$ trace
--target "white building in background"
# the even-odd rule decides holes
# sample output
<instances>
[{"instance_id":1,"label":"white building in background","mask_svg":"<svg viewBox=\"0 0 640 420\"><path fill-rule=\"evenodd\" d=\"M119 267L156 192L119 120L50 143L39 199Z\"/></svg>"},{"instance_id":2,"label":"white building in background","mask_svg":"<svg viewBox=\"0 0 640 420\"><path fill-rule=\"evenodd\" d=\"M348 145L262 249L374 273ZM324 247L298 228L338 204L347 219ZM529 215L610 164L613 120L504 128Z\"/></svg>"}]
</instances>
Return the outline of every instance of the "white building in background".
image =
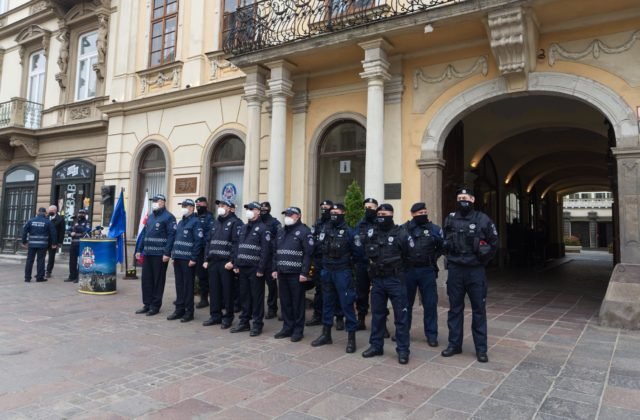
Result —
<instances>
[{"instance_id":1,"label":"white building in background","mask_svg":"<svg viewBox=\"0 0 640 420\"><path fill-rule=\"evenodd\" d=\"M578 192L563 197L563 218L564 236L574 236L580 239L582 246L586 248L604 248L609 246L614 240L613 236L614 232L612 216L613 196L612 192Z\"/></svg>"}]
</instances>

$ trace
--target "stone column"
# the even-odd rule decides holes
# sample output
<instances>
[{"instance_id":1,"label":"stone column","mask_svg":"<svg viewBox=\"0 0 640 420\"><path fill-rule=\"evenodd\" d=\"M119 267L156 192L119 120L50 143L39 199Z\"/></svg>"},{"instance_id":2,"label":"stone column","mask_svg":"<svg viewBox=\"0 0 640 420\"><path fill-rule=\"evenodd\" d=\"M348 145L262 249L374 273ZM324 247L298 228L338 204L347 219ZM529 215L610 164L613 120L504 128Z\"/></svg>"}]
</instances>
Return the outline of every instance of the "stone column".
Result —
<instances>
[{"instance_id":1,"label":"stone column","mask_svg":"<svg viewBox=\"0 0 640 420\"><path fill-rule=\"evenodd\" d=\"M442 213L442 197L441 193L442 189L443 174L443 170L445 166L445 161L437 157L426 157L416 162L421 172L421 198L426 204L430 220L437 224L442 225L445 217Z\"/></svg>"},{"instance_id":2,"label":"stone column","mask_svg":"<svg viewBox=\"0 0 640 420\"><path fill-rule=\"evenodd\" d=\"M270 144L268 186L268 197L271 204L273 214L279 215L285 207L285 184L286 162L287 116L287 99L293 95L292 87L291 72L293 65L283 60L280 60L266 64L271 70L271 78L268 82L272 105L272 118Z\"/></svg>"},{"instance_id":3,"label":"stone column","mask_svg":"<svg viewBox=\"0 0 640 420\"><path fill-rule=\"evenodd\" d=\"M247 202L258 199L259 187L260 158L261 119L262 103L266 99L265 92L265 83L268 70L260 66L254 66L243 70L246 75L245 85L244 87L245 93L244 98L247 103L247 121L245 153L243 198Z\"/></svg>"},{"instance_id":4,"label":"stone column","mask_svg":"<svg viewBox=\"0 0 640 420\"><path fill-rule=\"evenodd\" d=\"M620 263L640 264L640 148L636 147L622 148L611 148L617 161L618 191L618 203L617 207L619 212L619 232L615 233L620 237Z\"/></svg>"},{"instance_id":5,"label":"stone column","mask_svg":"<svg viewBox=\"0 0 640 420\"><path fill-rule=\"evenodd\" d=\"M290 164L291 162L290 177L291 182L290 191L290 202L286 204L294 205L300 207L305 218L308 207L306 204L308 196L314 193L307 193L311 190L305 188L309 171L307 161L306 132L306 127L307 111L309 103L307 88L307 76L296 79L294 83L294 95L291 106L292 110L292 135Z\"/></svg>"},{"instance_id":6,"label":"stone column","mask_svg":"<svg viewBox=\"0 0 640 420\"><path fill-rule=\"evenodd\" d=\"M364 71L359 75L368 81L367 100L366 154L365 169L365 183L364 192L366 197L374 197L381 203L384 199L384 83L391 77L388 71L389 65L386 51L392 47L386 40L380 38L358 44L365 52L365 58L362 62Z\"/></svg>"},{"instance_id":7,"label":"stone column","mask_svg":"<svg viewBox=\"0 0 640 420\"><path fill-rule=\"evenodd\" d=\"M588 212L589 226L589 237L590 243L589 248L597 248L597 222L598 216L597 212Z\"/></svg>"},{"instance_id":8,"label":"stone column","mask_svg":"<svg viewBox=\"0 0 640 420\"><path fill-rule=\"evenodd\" d=\"M571 213L567 211L563 211L563 238L567 237L572 235L571 228Z\"/></svg>"}]
</instances>

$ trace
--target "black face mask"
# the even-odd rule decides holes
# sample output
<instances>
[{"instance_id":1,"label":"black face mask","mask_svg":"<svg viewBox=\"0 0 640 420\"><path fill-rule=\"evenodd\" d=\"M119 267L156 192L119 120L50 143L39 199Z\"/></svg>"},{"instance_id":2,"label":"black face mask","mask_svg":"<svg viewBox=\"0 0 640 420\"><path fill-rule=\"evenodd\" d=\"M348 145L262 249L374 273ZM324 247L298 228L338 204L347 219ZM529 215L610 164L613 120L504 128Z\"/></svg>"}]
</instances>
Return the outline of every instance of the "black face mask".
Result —
<instances>
[{"instance_id":1,"label":"black face mask","mask_svg":"<svg viewBox=\"0 0 640 420\"><path fill-rule=\"evenodd\" d=\"M465 216L469 214L473 209L473 203L469 201L465 200L463 200L457 202L458 209L463 216Z\"/></svg>"},{"instance_id":2,"label":"black face mask","mask_svg":"<svg viewBox=\"0 0 640 420\"><path fill-rule=\"evenodd\" d=\"M331 221L333 224L337 226L343 223L345 219L345 218L344 214L332 214L331 216L330 214Z\"/></svg>"},{"instance_id":3,"label":"black face mask","mask_svg":"<svg viewBox=\"0 0 640 420\"><path fill-rule=\"evenodd\" d=\"M79 216L78 219L78 221L85 221L86 219L86 217L84 216Z\"/></svg>"},{"instance_id":4,"label":"black face mask","mask_svg":"<svg viewBox=\"0 0 640 420\"><path fill-rule=\"evenodd\" d=\"M321 208L321 219L325 221L329 220L330 218L330 209Z\"/></svg>"},{"instance_id":5,"label":"black face mask","mask_svg":"<svg viewBox=\"0 0 640 420\"><path fill-rule=\"evenodd\" d=\"M414 222L419 225L426 224L428 221L428 215L418 215L413 217Z\"/></svg>"},{"instance_id":6,"label":"black face mask","mask_svg":"<svg viewBox=\"0 0 640 420\"><path fill-rule=\"evenodd\" d=\"M270 210L262 209L260 212L262 217L264 218L264 217L269 215L270 214Z\"/></svg>"},{"instance_id":7,"label":"black face mask","mask_svg":"<svg viewBox=\"0 0 640 420\"><path fill-rule=\"evenodd\" d=\"M198 215L202 215L206 214L207 210L207 207L205 206L199 206L197 209L197 213Z\"/></svg>"},{"instance_id":8,"label":"black face mask","mask_svg":"<svg viewBox=\"0 0 640 420\"><path fill-rule=\"evenodd\" d=\"M50 212L47 214L51 217L54 217L55 215L55 213L54 212Z\"/></svg>"},{"instance_id":9,"label":"black face mask","mask_svg":"<svg viewBox=\"0 0 640 420\"><path fill-rule=\"evenodd\" d=\"M376 215L376 209L365 208L365 218L370 221L373 221Z\"/></svg>"},{"instance_id":10,"label":"black face mask","mask_svg":"<svg viewBox=\"0 0 640 420\"><path fill-rule=\"evenodd\" d=\"M387 230L394 226L393 217L394 216L378 216L375 220L376 224L383 230Z\"/></svg>"}]
</instances>

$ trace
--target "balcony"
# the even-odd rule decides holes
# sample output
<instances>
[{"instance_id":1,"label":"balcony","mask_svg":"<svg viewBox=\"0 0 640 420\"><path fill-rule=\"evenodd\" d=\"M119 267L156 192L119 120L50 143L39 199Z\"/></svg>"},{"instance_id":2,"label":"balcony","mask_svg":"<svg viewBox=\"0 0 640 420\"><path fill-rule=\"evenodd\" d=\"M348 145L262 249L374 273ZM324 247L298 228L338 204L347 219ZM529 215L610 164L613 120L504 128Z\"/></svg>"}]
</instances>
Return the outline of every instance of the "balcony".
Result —
<instances>
[{"instance_id":1,"label":"balcony","mask_svg":"<svg viewBox=\"0 0 640 420\"><path fill-rule=\"evenodd\" d=\"M583 199L563 199L563 207L566 209L608 209L612 208L613 200L612 198L587 198Z\"/></svg>"},{"instance_id":2,"label":"balcony","mask_svg":"<svg viewBox=\"0 0 640 420\"><path fill-rule=\"evenodd\" d=\"M28 101L22 98L14 98L9 101L0 103L0 129L11 127L19 127L33 130L41 128L43 104Z\"/></svg>"},{"instance_id":3,"label":"balcony","mask_svg":"<svg viewBox=\"0 0 640 420\"><path fill-rule=\"evenodd\" d=\"M415 14L437 8L467 1L468 0L314 0L298 1L276 0L262 0L249 5L238 8L235 12L225 15L223 35L224 43L223 48L226 53L237 56L320 36L367 25L396 17Z\"/></svg>"}]
</instances>

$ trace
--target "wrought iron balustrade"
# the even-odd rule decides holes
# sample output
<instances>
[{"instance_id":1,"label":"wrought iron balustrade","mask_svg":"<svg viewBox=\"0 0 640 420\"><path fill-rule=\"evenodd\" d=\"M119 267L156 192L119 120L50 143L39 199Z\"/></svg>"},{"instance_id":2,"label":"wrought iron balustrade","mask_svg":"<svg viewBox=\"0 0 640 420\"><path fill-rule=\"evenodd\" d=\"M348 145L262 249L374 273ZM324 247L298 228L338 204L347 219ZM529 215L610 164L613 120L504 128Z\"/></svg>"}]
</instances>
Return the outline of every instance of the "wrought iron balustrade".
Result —
<instances>
[{"instance_id":1,"label":"wrought iron balustrade","mask_svg":"<svg viewBox=\"0 0 640 420\"><path fill-rule=\"evenodd\" d=\"M33 102L20 98L13 98L12 100L0 103L0 128L13 127L22 127L30 129L41 129L43 104Z\"/></svg>"},{"instance_id":2,"label":"wrought iron balustrade","mask_svg":"<svg viewBox=\"0 0 640 420\"><path fill-rule=\"evenodd\" d=\"M239 55L257 51L329 33L333 33L373 23L398 16L414 14L436 8L463 2L468 0L262 0L239 8L234 12L225 15L223 35L224 43L223 48L226 53Z\"/></svg>"}]
</instances>

